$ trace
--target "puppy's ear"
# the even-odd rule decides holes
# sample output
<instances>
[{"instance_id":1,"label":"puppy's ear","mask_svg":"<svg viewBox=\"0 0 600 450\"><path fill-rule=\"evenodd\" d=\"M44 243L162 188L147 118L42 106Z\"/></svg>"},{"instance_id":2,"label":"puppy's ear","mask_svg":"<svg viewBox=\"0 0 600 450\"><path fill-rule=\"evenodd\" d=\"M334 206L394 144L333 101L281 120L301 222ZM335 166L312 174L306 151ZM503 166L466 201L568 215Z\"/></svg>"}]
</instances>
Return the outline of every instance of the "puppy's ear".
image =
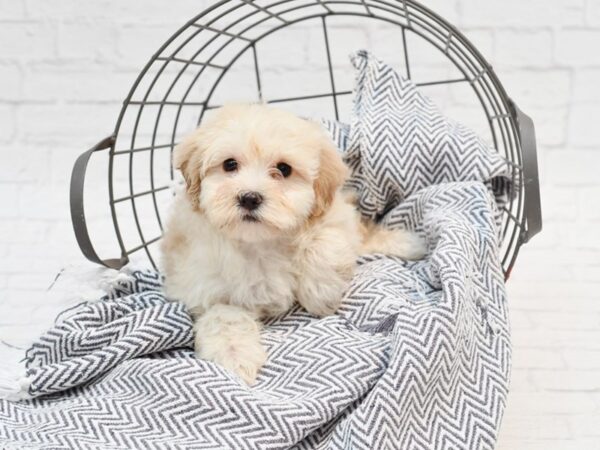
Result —
<instances>
[{"instance_id":1,"label":"puppy's ear","mask_svg":"<svg viewBox=\"0 0 600 450\"><path fill-rule=\"evenodd\" d=\"M202 160L202 149L200 143L200 133L197 131L186 138L174 149L173 156L173 166L181 171L187 186L186 190L194 209L199 209L199 197L201 182L201 176L200 176Z\"/></svg>"},{"instance_id":2,"label":"puppy's ear","mask_svg":"<svg viewBox=\"0 0 600 450\"><path fill-rule=\"evenodd\" d=\"M318 175L314 182L313 187L315 194L315 204L312 213L313 218L319 217L327 211L331 204L337 191L342 185L348 176L349 171L342 159L340 154L335 146L328 136L323 135L321 146L320 159L320 163Z\"/></svg>"}]
</instances>

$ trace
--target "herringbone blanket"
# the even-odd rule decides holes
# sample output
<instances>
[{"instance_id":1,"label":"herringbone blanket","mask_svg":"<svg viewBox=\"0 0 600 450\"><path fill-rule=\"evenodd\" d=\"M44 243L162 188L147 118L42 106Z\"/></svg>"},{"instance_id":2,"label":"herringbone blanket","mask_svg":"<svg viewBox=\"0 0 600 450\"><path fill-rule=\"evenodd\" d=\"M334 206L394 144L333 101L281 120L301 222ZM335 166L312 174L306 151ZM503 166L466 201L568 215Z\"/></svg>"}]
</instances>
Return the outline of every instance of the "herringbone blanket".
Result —
<instances>
[{"instance_id":1,"label":"herringbone blanket","mask_svg":"<svg viewBox=\"0 0 600 450\"><path fill-rule=\"evenodd\" d=\"M363 189L362 210L391 227L402 226L417 230L428 240L429 254L423 261L411 262L381 255L363 256L338 314L324 319L313 318L299 307L265 324L263 338L269 358L253 388L213 363L196 358L192 349L192 321L184 307L163 298L160 274L149 270L128 272L109 289L105 297L65 312L51 329L27 352L27 370L7 392L13 396L36 398L17 402L0 400L0 447L63 449L363 449L493 449L507 396L510 361L510 346L504 278L499 262L494 196L484 183L501 174L498 159L473 143L474 136L461 132L458 142L442 135L450 129L429 113L397 136L389 124L376 121L393 115L377 115L382 105L355 103L356 114L370 115L376 126L365 126L367 135L352 134L346 157L354 171L353 184ZM357 56L363 84L357 90L370 85L384 103L391 106L390 98L413 102L413 109L430 105L413 92L402 92L409 85L364 53ZM474 179L447 182L401 185L406 174L427 176L428 163L444 176L449 171L478 170ZM418 141L409 162L398 162L396 144L411 134ZM436 163L429 146L441 143L447 153ZM460 152L447 151L453 141ZM379 145L379 153L363 146Z\"/></svg>"},{"instance_id":2,"label":"herringbone blanket","mask_svg":"<svg viewBox=\"0 0 600 450\"><path fill-rule=\"evenodd\" d=\"M135 271L116 285L104 298L69 311L27 352L27 375L19 385L36 399L18 402L0 401L0 448L100 449L277 449L295 446L299 449L493 449L507 394L510 354L505 288L498 260L496 235L489 191L477 182L457 182L428 188L411 197L385 217L389 225L409 224L426 233L432 251L426 260L411 264L396 258L377 256L363 258L339 314L319 320L298 309L267 324L263 336L270 355L255 387L247 388L239 379L212 363L195 358L192 348L191 318L181 305L164 300L159 274L152 271Z\"/></svg>"}]
</instances>

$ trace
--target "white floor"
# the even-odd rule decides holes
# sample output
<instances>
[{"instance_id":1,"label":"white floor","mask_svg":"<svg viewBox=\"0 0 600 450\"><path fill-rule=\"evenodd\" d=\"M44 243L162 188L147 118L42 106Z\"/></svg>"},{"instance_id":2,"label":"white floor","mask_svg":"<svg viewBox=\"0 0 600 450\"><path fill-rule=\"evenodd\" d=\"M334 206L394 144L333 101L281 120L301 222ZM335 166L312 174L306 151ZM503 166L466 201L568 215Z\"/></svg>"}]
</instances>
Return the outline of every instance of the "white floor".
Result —
<instances>
[{"instance_id":1,"label":"white floor","mask_svg":"<svg viewBox=\"0 0 600 450\"><path fill-rule=\"evenodd\" d=\"M514 278L508 283L513 345L513 365L511 387L508 405L502 425L498 450L589 450L600 449L600 293L592 286L582 282L556 282L546 281L538 283L519 279L517 265ZM530 264L526 256L520 264Z\"/></svg>"}]
</instances>

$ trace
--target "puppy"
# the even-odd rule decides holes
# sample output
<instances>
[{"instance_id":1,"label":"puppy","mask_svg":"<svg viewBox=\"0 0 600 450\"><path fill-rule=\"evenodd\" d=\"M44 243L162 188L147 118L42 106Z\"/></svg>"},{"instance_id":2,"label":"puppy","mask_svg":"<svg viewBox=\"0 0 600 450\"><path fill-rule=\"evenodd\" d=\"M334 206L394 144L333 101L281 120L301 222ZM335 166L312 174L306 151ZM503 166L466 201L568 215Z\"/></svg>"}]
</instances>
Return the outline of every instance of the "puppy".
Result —
<instances>
[{"instance_id":1,"label":"puppy","mask_svg":"<svg viewBox=\"0 0 600 450\"><path fill-rule=\"evenodd\" d=\"M260 342L260 320L287 312L297 300L311 315L322 316L334 314L353 274L357 257L362 253L381 252L416 260L424 254L424 244L417 236L402 230L389 230L363 224L353 202L340 190L349 172L333 143L318 124L304 120L284 111L258 104L225 106L177 147L173 156L174 167L181 170L187 187L176 197L162 243L166 295L185 304L195 317L195 348L199 357L213 361L236 373L248 384L253 384L267 356Z\"/></svg>"}]
</instances>

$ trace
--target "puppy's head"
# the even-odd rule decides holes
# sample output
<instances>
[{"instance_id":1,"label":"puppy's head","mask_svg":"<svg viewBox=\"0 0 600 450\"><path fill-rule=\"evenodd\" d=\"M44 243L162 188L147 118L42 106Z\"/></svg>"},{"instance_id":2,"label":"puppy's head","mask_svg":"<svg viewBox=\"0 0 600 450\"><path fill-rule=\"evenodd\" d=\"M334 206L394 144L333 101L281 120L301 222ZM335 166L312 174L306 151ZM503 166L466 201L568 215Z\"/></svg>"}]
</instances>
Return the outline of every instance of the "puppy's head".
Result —
<instances>
[{"instance_id":1,"label":"puppy's head","mask_svg":"<svg viewBox=\"0 0 600 450\"><path fill-rule=\"evenodd\" d=\"M174 151L174 166L180 169L186 181L188 199L199 214L205 214L210 222L231 237L246 241L259 241L281 236L300 226L312 217L318 217L326 211L347 175L347 169L332 142L319 125L299 118L287 112L263 105L231 105L221 108L211 119L183 141Z\"/></svg>"}]
</instances>

